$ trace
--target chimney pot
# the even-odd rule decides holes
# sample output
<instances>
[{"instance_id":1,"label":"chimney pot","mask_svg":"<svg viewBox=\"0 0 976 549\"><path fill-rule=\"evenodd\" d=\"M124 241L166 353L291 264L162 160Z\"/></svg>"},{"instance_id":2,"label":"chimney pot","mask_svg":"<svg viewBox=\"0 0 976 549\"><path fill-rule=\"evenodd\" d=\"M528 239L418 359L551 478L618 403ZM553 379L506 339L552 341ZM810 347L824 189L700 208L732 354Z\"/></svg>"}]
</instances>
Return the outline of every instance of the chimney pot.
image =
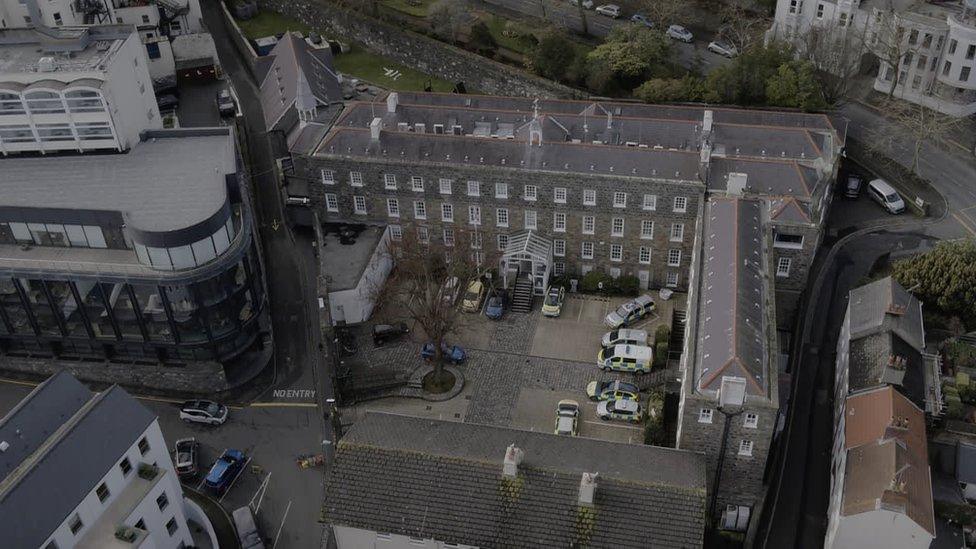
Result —
<instances>
[{"instance_id":1,"label":"chimney pot","mask_svg":"<svg viewBox=\"0 0 976 549\"><path fill-rule=\"evenodd\" d=\"M398 103L398 92L391 92L387 97L387 113L395 113L397 109Z\"/></svg>"},{"instance_id":2,"label":"chimney pot","mask_svg":"<svg viewBox=\"0 0 976 549\"><path fill-rule=\"evenodd\" d=\"M524 456L524 452L513 444L512 444L507 447L503 464L503 476L511 478L517 477L518 471L518 467Z\"/></svg>"},{"instance_id":3,"label":"chimney pot","mask_svg":"<svg viewBox=\"0 0 976 549\"><path fill-rule=\"evenodd\" d=\"M592 506L594 502L595 491L597 487L597 481L598 473L592 473L584 472L582 475L579 488L579 495L578 504L583 505Z\"/></svg>"},{"instance_id":4,"label":"chimney pot","mask_svg":"<svg viewBox=\"0 0 976 549\"><path fill-rule=\"evenodd\" d=\"M713 110L705 110L703 114L703 121L702 132L707 135L711 133L712 129L713 117Z\"/></svg>"},{"instance_id":5,"label":"chimney pot","mask_svg":"<svg viewBox=\"0 0 976 549\"><path fill-rule=\"evenodd\" d=\"M381 118L375 116L370 124L370 130L371 140L378 141L380 137L380 133L383 127L383 122Z\"/></svg>"}]
</instances>

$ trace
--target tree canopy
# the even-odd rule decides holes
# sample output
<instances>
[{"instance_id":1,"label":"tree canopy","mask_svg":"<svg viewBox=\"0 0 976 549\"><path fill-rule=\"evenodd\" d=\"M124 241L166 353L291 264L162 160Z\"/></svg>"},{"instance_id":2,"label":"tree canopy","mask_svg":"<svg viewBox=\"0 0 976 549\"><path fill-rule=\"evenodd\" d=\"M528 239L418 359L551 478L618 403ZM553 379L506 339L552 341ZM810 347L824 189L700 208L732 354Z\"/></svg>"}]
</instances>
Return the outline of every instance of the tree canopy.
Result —
<instances>
[{"instance_id":1,"label":"tree canopy","mask_svg":"<svg viewBox=\"0 0 976 549\"><path fill-rule=\"evenodd\" d=\"M935 306L947 315L958 316L971 328L976 320L976 242L972 239L941 242L930 252L894 263L892 275L901 284L907 288L913 288L913 293L928 306Z\"/></svg>"}]
</instances>

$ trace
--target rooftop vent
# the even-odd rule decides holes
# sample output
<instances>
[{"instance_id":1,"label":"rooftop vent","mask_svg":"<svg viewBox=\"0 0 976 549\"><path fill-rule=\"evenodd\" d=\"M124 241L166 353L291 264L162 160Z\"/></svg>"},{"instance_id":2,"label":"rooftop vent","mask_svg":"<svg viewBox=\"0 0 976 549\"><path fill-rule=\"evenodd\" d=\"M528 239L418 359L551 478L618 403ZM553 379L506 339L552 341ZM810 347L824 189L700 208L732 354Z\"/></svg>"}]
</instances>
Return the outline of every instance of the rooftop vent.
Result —
<instances>
[{"instance_id":1,"label":"rooftop vent","mask_svg":"<svg viewBox=\"0 0 976 549\"><path fill-rule=\"evenodd\" d=\"M727 193L731 195L740 196L743 194L747 186L747 173L742 173L732 172L728 174L727 183Z\"/></svg>"},{"instance_id":2,"label":"rooftop vent","mask_svg":"<svg viewBox=\"0 0 976 549\"><path fill-rule=\"evenodd\" d=\"M709 110L705 110L703 114L703 122L702 131L706 134L710 134L712 130L713 116L713 111Z\"/></svg>"},{"instance_id":3,"label":"rooftop vent","mask_svg":"<svg viewBox=\"0 0 976 549\"><path fill-rule=\"evenodd\" d=\"M0 453L6 452L10 445L7 441L0 441Z\"/></svg>"},{"instance_id":4,"label":"rooftop vent","mask_svg":"<svg viewBox=\"0 0 976 549\"><path fill-rule=\"evenodd\" d=\"M524 452L513 444L512 444L507 447L503 464L503 476L513 478L517 476L518 472L518 467L524 456Z\"/></svg>"},{"instance_id":5,"label":"rooftop vent","mask_svg":"<svg viewBox=\"0 0 976 549\"><path fill-rule=\"evenodd\" d=\"M50 56L47 56L39 58L38 63L38 72L54 72L57 67L55 58Z\"/></svg>"},{"instance_id":6,"label":"rooftop vent","mask_svg":"<svg viewBox=\"0 0 976 549\"><path fill-rule=\"evenodd\" d=\"M380 133L383 127L383 122L381 118L375 116L370 124L370 136L373 141L378 141L380 137Z\"/></svg>"},{"instance_id":7,"label":"rooftop vent","mask_svg":"<svg viewBox=\"0 0 976 549\"><path fill-rule=\"evenodd\" d=\"M387 102L387 113L395 113L397 109L398 103L398 93L392 91L387 97L386 104Z\"/></svg>"},{"instance_id":8,"label":"rooftop vent","mask_svg":"<svg viewBox=\"0 0 976 549\"><path fill-rule=\"evenodd\" d=\"M581 477L579 492L579 499L578 501L580 505L593 505L594 501L595 491L597 487L597 481L598 473L592 473L584 472Z\"/></svg>"}]
</instances>

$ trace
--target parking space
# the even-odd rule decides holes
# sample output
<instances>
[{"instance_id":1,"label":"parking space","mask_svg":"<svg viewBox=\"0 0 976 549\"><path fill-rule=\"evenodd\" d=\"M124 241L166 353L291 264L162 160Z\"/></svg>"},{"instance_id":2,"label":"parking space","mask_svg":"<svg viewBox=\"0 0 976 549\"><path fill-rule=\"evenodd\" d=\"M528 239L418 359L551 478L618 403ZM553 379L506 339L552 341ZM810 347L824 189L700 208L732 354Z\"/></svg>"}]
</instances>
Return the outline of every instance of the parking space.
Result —
<instances>
[{"instance_id":1,"label":"parking space","mask_svg":"<svg viewBox=\"0 0 976 549\"><path fill-rule=\"evenodd\" d=\"M620 421L602 421L596 415L597 402L589 401L581 391L554 391L545 389L527 388L519 392L512 415L510 426L530 431L555 432L556 406L560 400L569 399L577 402L580 406L580 414L578 422L578 436L627 443L641 443L643 439L643 430L642 426Z\"/></svg>"}]
</instances>

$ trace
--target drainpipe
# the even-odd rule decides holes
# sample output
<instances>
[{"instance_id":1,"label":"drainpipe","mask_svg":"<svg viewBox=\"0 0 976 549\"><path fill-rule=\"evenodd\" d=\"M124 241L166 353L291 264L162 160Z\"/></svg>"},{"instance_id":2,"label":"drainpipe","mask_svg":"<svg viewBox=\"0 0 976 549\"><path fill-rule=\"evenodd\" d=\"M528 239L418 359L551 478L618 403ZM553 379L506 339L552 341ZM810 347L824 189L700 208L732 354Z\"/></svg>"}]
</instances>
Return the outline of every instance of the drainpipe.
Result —
<instances>
[{"instance_id":1,"label":"drainpipe","mask_svg":"<svg viewBox=\"0 0 976 549\"><path fill-rule=\"evenodd\" d=\"M719 407L718 410L722 413L725 418L723 429L722 440L718 457L718 464L713 482L711 499L709 507L710 515L714 521L716 514L717 497L722 475L722 471L728 444L729 432L732 419L742 413L742 409L736 412L730 413Z\"/></svg>"}]
</instances>

